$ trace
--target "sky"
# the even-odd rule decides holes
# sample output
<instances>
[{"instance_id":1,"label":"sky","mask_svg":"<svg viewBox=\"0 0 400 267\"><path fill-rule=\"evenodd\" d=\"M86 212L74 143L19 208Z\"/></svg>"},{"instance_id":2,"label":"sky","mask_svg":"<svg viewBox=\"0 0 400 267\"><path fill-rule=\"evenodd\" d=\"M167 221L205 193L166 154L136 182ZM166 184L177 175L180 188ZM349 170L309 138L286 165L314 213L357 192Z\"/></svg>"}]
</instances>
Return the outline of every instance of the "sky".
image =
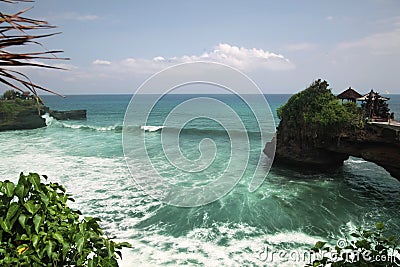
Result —
<instances>
[{"instance_id":1,"label":"sky","mask_svg":"<svg viewBox=\"0 0 400 267\"><path fill-rule=\"evenodd\" d=\"M388 0L291 1L253 0L246 1L176 0L118 1L38 0L32 3L12 4L0 3L0 10L4 13L12 13L33 6L24 16L46 20L57 27L62 34L43 39L42 43L46 49L65 51L59 56L71 58L67 61L52 60L45 63L69 69L65 71L36 69L24 69L34 82L63 94L131 94L149 77L167 67L181 63L199 61L221 62L237 69L248 75L265 93L295 93L305 88L319 77L328 81L334 93L339 93L350 86L363 94L373 88L379 92L396 94L400 93L399 65L400 59L400 0ZM33 46L25 49L40 51L43 47Z\"/></svg>"}]
</instances>

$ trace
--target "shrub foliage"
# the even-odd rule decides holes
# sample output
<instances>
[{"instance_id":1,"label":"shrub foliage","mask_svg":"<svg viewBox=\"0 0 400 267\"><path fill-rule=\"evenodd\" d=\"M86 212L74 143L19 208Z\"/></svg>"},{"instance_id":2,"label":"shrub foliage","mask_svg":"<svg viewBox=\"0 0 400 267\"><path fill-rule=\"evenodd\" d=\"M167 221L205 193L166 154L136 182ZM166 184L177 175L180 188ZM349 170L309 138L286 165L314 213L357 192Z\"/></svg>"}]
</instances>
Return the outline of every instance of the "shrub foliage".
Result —
<instances>
[{"instance_id":1,"label":"shrub foliage","mask_svg":"<svg viewBox=\"0 0 400 267\"><path fill-rule=\"evenodd\" d=\"M347 103L343 104L332 93L328 83L320 80L317 80L306 89L292 96L285 105L281 106L278 110L278 116L282 121L291 122L295 126L317 131L322 131L331 133L347 127L363 127L363 122L361 114L361 110L358 109L355 103Z\"/></svg>"},{"instance_id":2,"label":"shrub foliage","mask_svg":"<svg viewBox=\"0 0 400 267\"><path fill-rule=\"evenodd\" d=\"M0 183L0 266L118 266L117 255L121 256L120 248L131 246L127 243L116 243L105 236L98 223L100 219L89 217L82 218L80 211L71 209L67 205L67 200L74 201L66 192L65 188L57 183L42 183L39 175L35 173L25 175L21 173L17 185L7 180Z\"/></svg>"},{"instance_id":3,"label":"shrub foliage","mask_svg":"<svg viewBox=\"0 0 400 267\"><path fill-rule=\"evenodd\" d=\"M323 251L330 252L330 257L324 256L323 258L314 260L312 264L308 265L313 267L328 266L336 267L341 266L358 266L362 267L367 266L400 266L400 256L399 239L395 236L392 235L388 236L385 235L385 227L383 223L377 222L375 230L367 230L360 228L355 232L351 233L354 240L346 240L345 246L336 246L333 248L327 246L325 242L318 241L312 249L314 251Z\"/></svg>"}]
</instances>

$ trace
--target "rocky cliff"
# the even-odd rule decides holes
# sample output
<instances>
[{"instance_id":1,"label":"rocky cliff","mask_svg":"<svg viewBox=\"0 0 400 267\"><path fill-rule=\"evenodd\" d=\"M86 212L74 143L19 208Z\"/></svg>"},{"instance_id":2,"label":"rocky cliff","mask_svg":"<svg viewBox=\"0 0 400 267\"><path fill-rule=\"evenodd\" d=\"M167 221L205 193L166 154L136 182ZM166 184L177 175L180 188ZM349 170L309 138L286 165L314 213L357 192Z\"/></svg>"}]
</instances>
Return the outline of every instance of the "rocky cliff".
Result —
<instances>
[{"instance_id":1,"label":"rocky cliff","mask_svg":"<svg viewBox=\"0 0 400 267\"><path fill-rule=\"evenodd\" d=\"M12 130L16 130L33 129L44 127L46 126L45 119L38 115L38 110L35 108L27 108L17 112L15 115L11 116L0 115L0 131Z\"/></svg>"},{"instance_id":2,"label":"rocky cliff","mask_svg":"<svg viewBox=\"0 0 400 267\"><path fill-rule=\"evenodd\" d=\"M400 180L400 129L386 125L376 124L367 124L364 129L349 131L347 130L340 133L329 136L310 136L307 138L299 140L288 137L293 129L289 128L284 124L280 124L276 139L275 163L291 165L302 170L306 169L321 170L333 169L339 167L351 156L362 158L368 161L373 162L383 167L394 177ZM265 151L269 150L270 142L265 146Z\"/></svg>"},{"instance_id":3,"label":"rocky cliff","mask_svg":"<svg viewBox=\"0 0 400 267\"><path fill-rule=\"evenodd\" d=\"M86 119L87 113L86 115L87 111L85 110L73 110L65 111L49 110L48 113L53 117L58 120L79 120Z\"/></svg>"},{"instance_id":4,"label":"rocky cliff","mask_svg":"<svg viewBox=\"0 0 400 267\"><path fill-rule=\"evenodd\" d=\"M386 124L375 124L365 123L357 107L343 105L337 101L327 88L328 84L318 81L304 91L294 96L280 109L279 114L281 120L277 129L276 142L275 163L292 165L299 169L315 169L324 170L341 166L350 156L359 157L377 164L383 167L394 177L400 180L400 127L391 126ZM264 150L266 154L271 151L273 143L268 143Z\"/></svg>"},{"instance_id":5,"label":"rocky cliff","mask_svg":"<svg viewBox=\"0 0 400 267\"><path fill-rule=\"evenodd\" d=\"M75 120L86 119L86 110L79 110L61 111L51 110L47 107L43 105L39 106L40 113L38 110L38 106L33 102L28 100L26 101L4 101L0 102L0 131L13 130L20 130L41 128L46 126L45 120L41 115L48 113L52 116L58 120Z\"/></svg>"}]
</instances>

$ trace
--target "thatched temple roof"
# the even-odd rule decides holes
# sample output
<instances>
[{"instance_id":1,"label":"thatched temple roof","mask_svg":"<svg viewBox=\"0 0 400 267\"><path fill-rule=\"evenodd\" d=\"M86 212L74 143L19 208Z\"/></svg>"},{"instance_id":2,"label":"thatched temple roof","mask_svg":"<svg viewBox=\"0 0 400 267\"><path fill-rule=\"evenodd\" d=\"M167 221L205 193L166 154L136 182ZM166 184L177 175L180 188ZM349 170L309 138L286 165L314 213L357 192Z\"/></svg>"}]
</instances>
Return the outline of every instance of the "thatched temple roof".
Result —
<instances>
[{"instance_id":1,"label":"thatched temple roof","mask_svg":"<svg viewBox=\"0 0 400 267\"><path fill-rule=\"evenodd\" d=\"M348 89L336 96L340 99L352 100L354 101L358 98L362 97L363 96L356 91L350 87Z\"/></svg>"}]
</instances>

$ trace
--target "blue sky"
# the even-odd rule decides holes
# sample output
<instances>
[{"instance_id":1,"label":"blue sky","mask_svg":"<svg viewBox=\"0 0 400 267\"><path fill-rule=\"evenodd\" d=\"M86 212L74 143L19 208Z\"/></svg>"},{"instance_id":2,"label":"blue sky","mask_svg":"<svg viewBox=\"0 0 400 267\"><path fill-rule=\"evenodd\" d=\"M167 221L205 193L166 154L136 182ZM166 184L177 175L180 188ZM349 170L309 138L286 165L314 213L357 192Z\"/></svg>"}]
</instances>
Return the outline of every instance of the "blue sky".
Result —
<instances>
[{"instance_id":1,"label":"blue sky","mask_svg":"<svg viewBox=\"0 0 400 267\"><path fill-rule=\"evenodd\" d=\"M44 19L57 26L63 34L42 40L47 49L61 49L65 51L63 55L72 59L68 61L48 62L60 66L68 67L69 71L27 70L35 82L65 94L118 93L133 93L140 84L157 71L177 63L205 60L221 62L241 70L254 80L265 93L293 93L303 89L317 78L327 79L336 94L351 86L362 93L373 88L383 93L400 93L400 81L398 76L400 57L400 0L307 1L190 1L186 0L156 1L114 1L40 0L33 3L11 5L2 3L1 11L12 12L31 6L35 7L26 14L31 17Z\"/></svg>"}]
</instances>

